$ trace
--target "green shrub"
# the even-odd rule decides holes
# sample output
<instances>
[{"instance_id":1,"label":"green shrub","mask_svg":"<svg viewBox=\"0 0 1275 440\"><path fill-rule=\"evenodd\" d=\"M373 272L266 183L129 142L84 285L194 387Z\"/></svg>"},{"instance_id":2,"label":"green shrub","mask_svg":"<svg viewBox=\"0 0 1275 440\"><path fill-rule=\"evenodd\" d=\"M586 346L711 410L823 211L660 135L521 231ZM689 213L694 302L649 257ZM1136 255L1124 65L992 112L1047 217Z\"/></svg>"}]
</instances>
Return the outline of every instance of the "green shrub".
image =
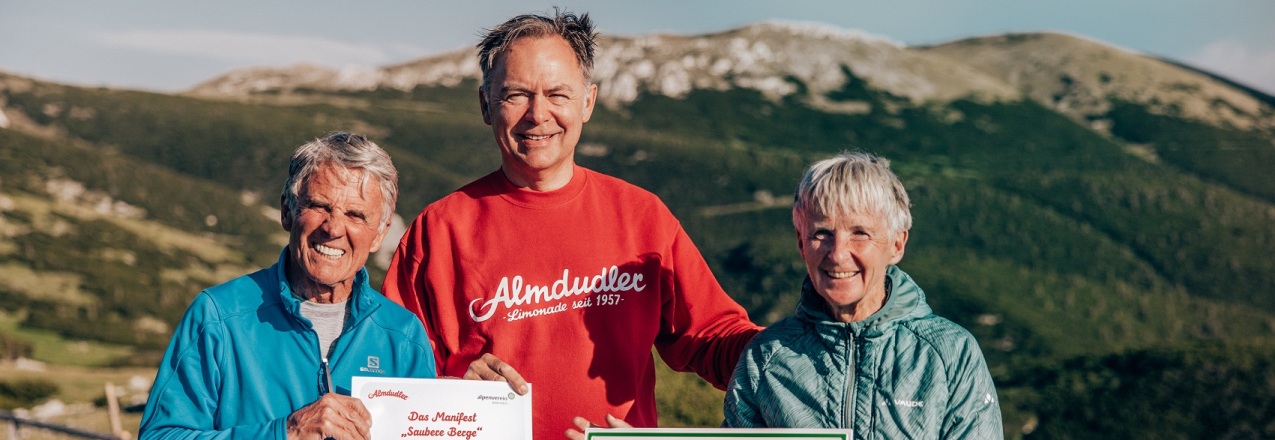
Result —
<instances>
[{"instance_id":1,"label":"green shrub","mask_svg":"<svg viewBox=\"0 0 1275 440\"><path fill-rule=\"evenodd\" d=\"M0 381L0 408L9 409L29 407L58 393L58 386L52 382L40 379Z\"/></svg>"},{"instance_id":2,"label":"green shrub","mask_svg":"<svg viewBox=\"0 0 1275 440\"><path fill-rule=\"evenodd\" d=\"M31 356L33 348L29 343L12 335L5 333L0 333L0 360L9 360Z\"/></svg>"}]
</instances>

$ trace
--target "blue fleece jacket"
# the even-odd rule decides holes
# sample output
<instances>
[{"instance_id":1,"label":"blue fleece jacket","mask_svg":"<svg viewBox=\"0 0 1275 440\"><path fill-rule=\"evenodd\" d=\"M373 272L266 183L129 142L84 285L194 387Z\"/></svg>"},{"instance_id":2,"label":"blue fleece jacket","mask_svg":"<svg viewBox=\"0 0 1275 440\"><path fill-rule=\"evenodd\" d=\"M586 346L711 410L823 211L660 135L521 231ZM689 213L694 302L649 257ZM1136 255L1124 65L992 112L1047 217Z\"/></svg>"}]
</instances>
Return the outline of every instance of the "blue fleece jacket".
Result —
<instances>
[{"instance_id":1,"label":"blue fleece jacket","mask_svg":"<svg viewBox=\"0 0 1275 440\"><path fill-rule=\"evenodd\" d=\"M806 279L796 314L771 326L754 338L740 359L725 397L725 427L853 428L855 439L1003 439L1002 419L994 384L980 349L972 335L957 324L933 314L920 287L903 270L891 265L887 271L887 299L881 310L861 322L839 323L827 312L827 304Z\"/></svg>"},{"instance_id":2,"label":"blue fleece jacket","mask_svg":"<svg viewBox=\"0 0 1275 440\"><path fill-rule=\"evenodd\" d=\"M300 315L300 300L293 296L284 272L287 249L273 266L208 289L195 298L176 329L158 371L140 427L139 439L178 438L228 438L285 439L285 420L294 411L317 400L327 389L318 337L309 320ZM367 284L367 270L360 270L355 279L343 332L335 342L328 363L335 392L349 396L352 376L435 378L434 360L424 328L414 315L380 295Z\"/></svg>"}]
</instances>

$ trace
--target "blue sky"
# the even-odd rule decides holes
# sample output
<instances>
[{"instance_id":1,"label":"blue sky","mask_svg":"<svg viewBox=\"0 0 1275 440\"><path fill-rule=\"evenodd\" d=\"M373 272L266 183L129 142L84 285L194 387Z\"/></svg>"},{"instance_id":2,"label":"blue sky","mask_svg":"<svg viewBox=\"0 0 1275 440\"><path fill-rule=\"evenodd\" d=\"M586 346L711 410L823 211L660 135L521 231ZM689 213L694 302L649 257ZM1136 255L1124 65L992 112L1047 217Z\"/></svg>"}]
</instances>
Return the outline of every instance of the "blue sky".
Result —
<instances>
[{"instance_id":1,"label":"blue sky","mask_svg":"<svg viewBox=\"0 0 1275 440\"><path fill-rule=\"evenodd\" d=\"M0 71L78 85L100 85L169 92L182 90L232 69L250 66L283 66L305 61L335 66L394 64L474 44L480 31L518 13L549 11L554 6L592 14L603 34L636 35L657 32L691 34L717 31L769 19L819 22L867 32L908 44L932 44L973 36L1022 31L1060 31L1084 36L1128 49L1185 62L1217 73L1275 95L1275 0L1066 0L938 0L842 1L654 0L532 2L516 0L426 1L231 0L225 1L158 0L0 0Z\"/></svg>"}]
</instances>

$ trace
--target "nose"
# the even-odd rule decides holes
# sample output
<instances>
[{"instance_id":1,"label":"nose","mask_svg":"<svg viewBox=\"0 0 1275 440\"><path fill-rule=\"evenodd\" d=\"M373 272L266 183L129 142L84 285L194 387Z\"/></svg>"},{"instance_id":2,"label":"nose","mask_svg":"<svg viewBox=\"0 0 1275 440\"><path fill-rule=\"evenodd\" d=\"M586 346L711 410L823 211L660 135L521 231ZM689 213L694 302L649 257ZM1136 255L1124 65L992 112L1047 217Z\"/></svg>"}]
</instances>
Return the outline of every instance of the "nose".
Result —
<instances>
[{"instance_id":1,"label":"nose","mask_svg":"<svg viewBox=\"0 0 1275 440\"><path fill-rule=\"evenodd\" d=\"M855 243L852 237L846 236L839 234L833 241L833 246L828 254L828 258L835 263L841 263L851 260Z\"/></svg>"},{"instance_id":2,"label":"nose","mask_svg":"<svg viewBox=\"0 0 1275 440\"><path fill-rule=\"evenodd\" d=\"M326 216L319 229L324 234L329 238L343 236L346 230L349 225L349 221L345 219L345 216L334 212Z\"/></svg>"},{"instance_id":3,"label":"nose","mask_svg":"<svg viewBox=\"0 0 1275 440\"><path fill-rule=\"evenodd\" d=\"M538 125L541 121L545 121L549 114L547 98L539 94L535 94L530 97L528 101L528 107L524 115L524 119Z\"/></svg>"}]
</instances>

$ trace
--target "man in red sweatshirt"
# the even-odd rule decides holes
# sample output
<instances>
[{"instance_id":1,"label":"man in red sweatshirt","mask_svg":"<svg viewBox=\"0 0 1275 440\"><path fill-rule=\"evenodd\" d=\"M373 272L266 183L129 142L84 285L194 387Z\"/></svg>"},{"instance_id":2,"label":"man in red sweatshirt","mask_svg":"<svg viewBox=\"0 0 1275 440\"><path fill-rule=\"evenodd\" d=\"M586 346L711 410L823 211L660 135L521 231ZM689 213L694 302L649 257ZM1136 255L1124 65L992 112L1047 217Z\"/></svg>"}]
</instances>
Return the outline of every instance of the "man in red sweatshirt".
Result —
<instances>
[{"instance_id":1,"label":"man in red sweatshirt","mask_svg":"<svg viewBox=\"0 0 1275 440\"><path fill-rule=\"evenodd\" d=\"M724 292L681 225L656 196L624 181L575 165L574 150L595 105L598 87L591 82L596 34L588 16L557 12L553 17L526 15L515 17L490 31L479 45L483 82L478 92L483 119L491 127L502 157L500 169L427 206L411 224L396 250L382 292L420 317L429 332L440 375L488 379L502 377L518 390L528 381L537 387L533 407L534 439L554 438L573 428L573 415L611 424L610 415L638 427L656 427L654 346L667 364L678 371L693 371L720 389L727 383L743 348L758 331L743 309Z\"/></svg>"}]
</instances>

